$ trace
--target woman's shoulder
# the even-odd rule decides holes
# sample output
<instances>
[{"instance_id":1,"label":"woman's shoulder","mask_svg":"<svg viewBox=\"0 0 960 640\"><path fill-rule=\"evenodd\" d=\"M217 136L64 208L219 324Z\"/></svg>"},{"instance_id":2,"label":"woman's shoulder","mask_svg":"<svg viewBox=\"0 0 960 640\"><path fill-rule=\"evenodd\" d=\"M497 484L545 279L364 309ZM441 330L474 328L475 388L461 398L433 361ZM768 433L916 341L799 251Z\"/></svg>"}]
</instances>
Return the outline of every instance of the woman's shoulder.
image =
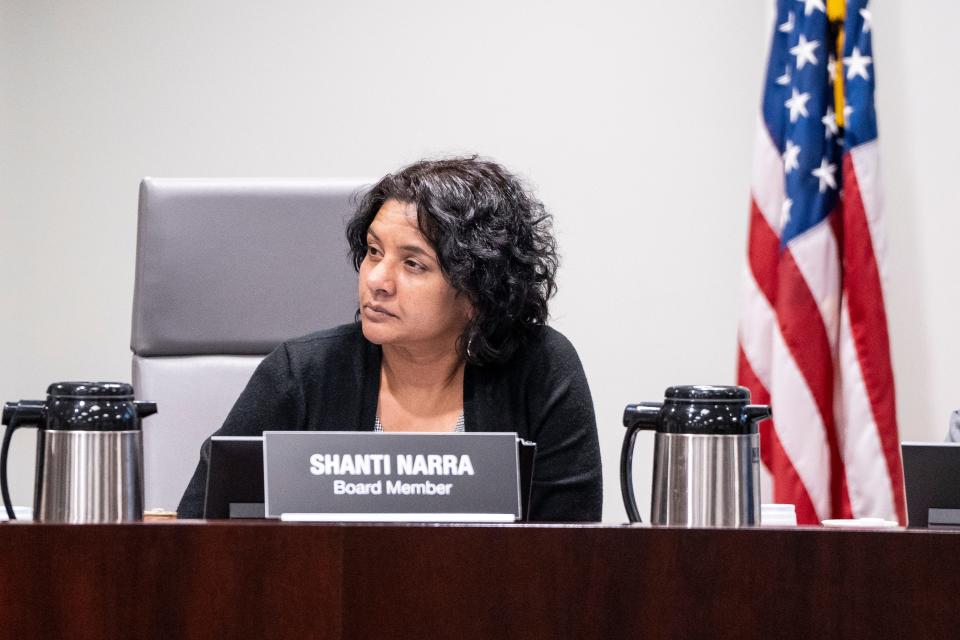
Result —
<instances>
[{"instance_id":1,"label":"woman's shoulder","mask_svg":"<svg viewBox=\"0 0 960 640\"><path fill-rule=\"evenodd\" d=\"M285 341L288 348L305 349L327 346L335 346L341 343L355 343L363 339L361 326L357 321L318 331Z\"/></svg>"},{"instance_id":2,"label":"woman's shoulder","mask_svg":"<svg viewBox=\"0 0 960 640\"><path fill-rule=\"evenodd\" d=\"M579 364L579 358L572 342L561 332L547 325L537 325L531 329L523 346L516 352L515 357L523 361L529 360L541 363L546 360L554 362L574 360Z\"/></svg>"},{"instance_id":3,"label":"woman's shoulder","mask_svg":"<svg viewBox=\"0 0 960 640\"><path fill-rule=\"evenodd\" d=\"M537 380L544 384L551 384L568 377L582 375L582 365L576 349L570 340L558 330L546 325L536 325L530 329L523 343L508 361L494 365L482 367L491 380L511 381L518 384L527 385Z\"/></svg>"},{"instance_id":4,"label":"woman's shoulder","mask_svg":"<svg viewBox=\"0 0 960 640\"><path fill-rule=\"evenodd\" d=\"M351 323L326 329L288 340L282 343L278 349L284 351L293 366L311 363L331 358L362 357L364 353L371 345L364 337L359 323Z\"/></svg>"}]
</instances>

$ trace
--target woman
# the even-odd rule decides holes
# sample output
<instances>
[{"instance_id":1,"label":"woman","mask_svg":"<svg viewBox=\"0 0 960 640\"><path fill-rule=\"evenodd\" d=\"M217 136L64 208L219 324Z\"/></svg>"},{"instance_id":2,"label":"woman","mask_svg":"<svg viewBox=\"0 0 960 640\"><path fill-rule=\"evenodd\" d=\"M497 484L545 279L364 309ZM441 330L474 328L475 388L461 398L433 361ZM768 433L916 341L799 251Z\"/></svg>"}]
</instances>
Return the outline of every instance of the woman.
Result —
<instances>
[{"instance_id":1,"label":"woman","mask_svg":"<svg viewBox=\"0 0 960 640\"><path fill-rule=\"evenodd\" d=\"M550 216L515 177L496 164L471 157L419 162L382 179L363 196L346 232L359 278L359 321L283 343L262 362L216 435L258 435L265 429L288 430L431 431L513 431L538 444L530 500L530 520L599 521L602 501L600 456L592 400L576 350L561 334L546 326L548 299L554 294L557 259ZM209 446L204 445L199 464L177 510L180 517L202 517Z\"/></svg>"}]
</instances>

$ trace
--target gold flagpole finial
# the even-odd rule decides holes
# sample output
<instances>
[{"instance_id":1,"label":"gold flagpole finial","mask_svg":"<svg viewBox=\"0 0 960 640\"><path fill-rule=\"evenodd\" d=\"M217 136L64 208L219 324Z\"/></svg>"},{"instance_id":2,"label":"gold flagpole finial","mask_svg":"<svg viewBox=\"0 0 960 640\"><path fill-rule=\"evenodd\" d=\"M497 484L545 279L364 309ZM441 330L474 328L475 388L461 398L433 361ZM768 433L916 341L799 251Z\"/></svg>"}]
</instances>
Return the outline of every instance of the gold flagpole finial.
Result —
<instances>
[{"instance_id":1,"label":"gold flagpole finial","mask_svg":"<svg viewBox=\"0 0 960 640\"><path fill-rule=\"evenodd\" d=\"M838 126L843 127L844 121L845 101L843 63L844 39L844 25L846 9L846 0L827 0L827 16L831 26L831 32L836 34L833 54L835 62L833 71L834 109L836 119Z\"/></svg>"}]
</instances>

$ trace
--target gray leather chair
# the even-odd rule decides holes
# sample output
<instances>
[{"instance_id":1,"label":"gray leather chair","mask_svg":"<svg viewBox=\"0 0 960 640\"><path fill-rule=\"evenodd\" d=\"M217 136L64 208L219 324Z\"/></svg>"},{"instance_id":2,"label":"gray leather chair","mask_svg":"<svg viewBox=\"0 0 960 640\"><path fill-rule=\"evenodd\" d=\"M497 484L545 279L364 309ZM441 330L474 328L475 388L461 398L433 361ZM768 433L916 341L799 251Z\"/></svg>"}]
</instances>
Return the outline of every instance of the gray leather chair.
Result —
<instances>
[{"instance_id":1,"label":"gray leather chair","mask_svg":"<svg viewBox=\"0 0 960 640\"><path fill-rule=\"evenodd\" d=\"M353 320L357 304L357 277L349 259L344 230L355 196L367 180L145 179L140 187L135 289L132 321L133 381L138 398L158 402L159 413L144 423L145 507L175 509L198 461L200 445L220 425L261 359L283 340Z\"/></svg>"}]
</instances>

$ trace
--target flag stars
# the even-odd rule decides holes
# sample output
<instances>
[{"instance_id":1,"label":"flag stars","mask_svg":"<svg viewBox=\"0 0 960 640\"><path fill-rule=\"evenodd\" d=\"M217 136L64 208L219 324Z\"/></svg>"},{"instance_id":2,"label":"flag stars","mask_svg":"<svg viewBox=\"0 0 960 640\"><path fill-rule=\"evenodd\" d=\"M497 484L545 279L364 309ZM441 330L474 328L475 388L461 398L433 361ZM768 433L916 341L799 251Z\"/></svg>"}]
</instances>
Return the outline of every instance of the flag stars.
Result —
<instances>
[{"instance_id":1,"label":"flag stars","mask_svg":"<svg viewBox=\"0 0 960 640\"><path fill-rule=\"evenodd\" d=\"M863 26L862 30L864 33L868 33L871 31L872 23L872 17L871 13L868 9L862 8L864 9L859 9L859 13L863 20Z\"/></svg>"},{"instance_id":2,"label":"flag stars","mask_svg":"<svg viewBox=\"0 0 960 640\"><path fill-rule=\"evenodd\" d=\"M798 0L796 1L801 2L805 5L804 8L804 16L810 16L815 9L825 13L825 6L823 0Z\"/></svg>"},{"instance_id":3,"label":"flag stars","mask_svg":"<svg viewBox=\"0 0 960 640\"><path fill-rule=\"evenodd\" d=\"M837 70L837 62L835 57L832 54L828 56L827 68L828 76L828 80L831 85L835 83L835 81Z\"/></svg>"},{"instance_id":4,"label":"flag stars","mask_svg":"<svg viewBox=\"0 0 960 640\"><path fill-rule=\"evenodd\" d=\"M778 26L778 30L783 33L790 33L793 31L795 23L795 16L794 12L790 11L788 15L787 21L783 23Z\"/></svg>"},{"instance_id":5,"label":"flag stars","mask_svg":"<svg viewBox=\"0 0 960 640\"><path fill-rule=\"evenodd\" d=\"M791 76L789 66L785 68L784 74L775 79L776 84L783 86L789 86L791 80Z\"/></svg>"},{"instance_id":6,"label":"flag stars","mask_svg":"<svg viewBox=\"0 0 960 640\"><path fill-rule=\"evenodd\" d=\"M790 111L790 119L791 123L796 123L799 117L808 117L808 112L806 106L812 95L809 92L799 93L797 89L793 87L791 97L785 101L785 105Z\"/></svg>"},{"instance_id":7,"label":"flag stars","mask_svg":"<svg viewBox=\"0 0 960 640\"><path fill-rule=\"evenodd\" d=\"M793 202L793 200L787 197L782 204L781 210L781 214L780 225L781 231L789 223L791 215L791 209Z\"/></svg>"},{"instance_id":8,"label":"flag stars","mask_svg":"<svg viewBox=\"0 0 960 640\"><path fill-rule=\"evenodd\" d=\"M827 158L823 158L819 167L811 171L811 174L819 180L819 189L820 193L824 193L828 187L835 190L837 186L835 177L836 165L828 162Z\"/></svg>"},{"instance_id":9,"label":"flag stars","mask_svg":"<svg viewBox=\"0 0 960 640\"><path fill-rule=\"evenodd\" d=\"M786 148L782 156L785 172L787 174L791 173L792 170L799 168L799 154L801 150L801 147L790 140L786 140Z\"/></svg>"},{"instance_id":10,"label":"flag stars","mask_svg":"<svg viewBox=\"0 0 960 640\"><path fill-rule=\"evenodd\" d=\"M796 57L796 66L798 70L803 69L806 63L817 65L817 60L814 51L819 45L819 40L808 41L804 35L800 33L797 45L791 48L789 52Z\"/></svg>"},{"instance_id":11,"label":"flag stars","mask_svg":"<svg viewBox=\"0 0 960 640\"><path fill-rule=\"evenodd\" d=\"M825 114L821 120L825 127L825 135L827 139L837 135L839 131L839 127L837 122L836 115L832 107L828 106Z\"/></svg>"},{"instance_id":12,"label":"flag stars","mask_svg":"<svg viewBox=\"0 0 960 640\"><path fill-rule=\"evenodd\" d=\"M866 80L870 80L866 65L872 64L872 57L862 55L858 47L854 47L851 56L842 58L847 68L846 78L849 80L859 76Z\"/></svg>"}]
</instances>

